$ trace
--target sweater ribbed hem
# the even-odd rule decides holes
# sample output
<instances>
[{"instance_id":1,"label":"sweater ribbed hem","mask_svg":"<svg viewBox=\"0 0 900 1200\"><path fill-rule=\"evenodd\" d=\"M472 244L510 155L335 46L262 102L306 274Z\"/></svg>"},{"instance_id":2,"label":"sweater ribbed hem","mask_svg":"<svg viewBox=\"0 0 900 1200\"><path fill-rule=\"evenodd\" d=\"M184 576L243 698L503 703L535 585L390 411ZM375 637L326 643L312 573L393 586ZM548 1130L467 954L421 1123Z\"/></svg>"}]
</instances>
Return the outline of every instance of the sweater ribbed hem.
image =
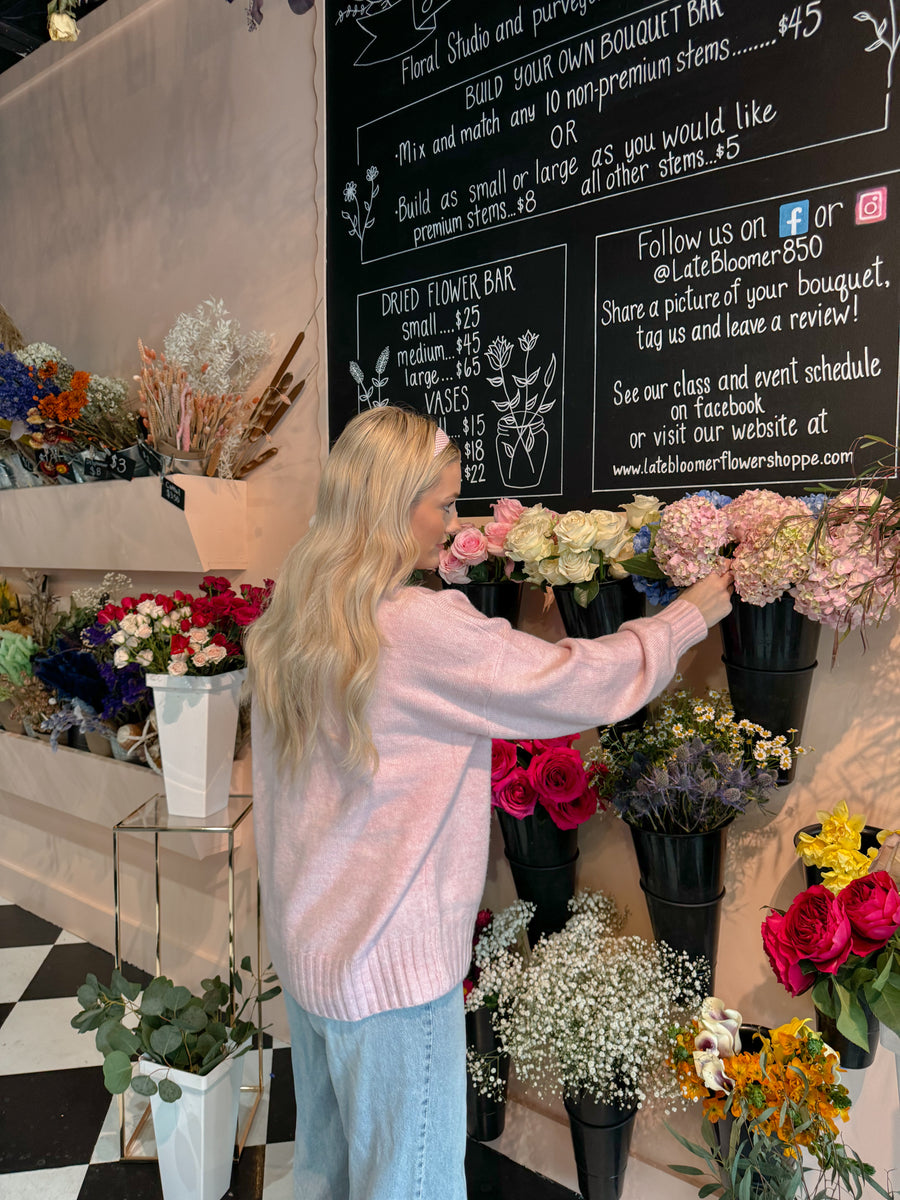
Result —
<instances>
[{"instance_id":1,"label":"sweater ribbed hem","mask_svg":"<svg viewBox=\"0 0 900 1200\"><path fill-rule=\"evenodd\" d=\"M290 993L304 1009L316 1015L337 1020L360 1020L377 1013L424 1004L445 995L463 979L470 964L474 918L473 914L444 921L439 929L431 929L404 939L387 939L374 945L363 960L349 963L335 960L326 955L288 953L288 960L279 973Z\"/></svg>"}]
</instances>

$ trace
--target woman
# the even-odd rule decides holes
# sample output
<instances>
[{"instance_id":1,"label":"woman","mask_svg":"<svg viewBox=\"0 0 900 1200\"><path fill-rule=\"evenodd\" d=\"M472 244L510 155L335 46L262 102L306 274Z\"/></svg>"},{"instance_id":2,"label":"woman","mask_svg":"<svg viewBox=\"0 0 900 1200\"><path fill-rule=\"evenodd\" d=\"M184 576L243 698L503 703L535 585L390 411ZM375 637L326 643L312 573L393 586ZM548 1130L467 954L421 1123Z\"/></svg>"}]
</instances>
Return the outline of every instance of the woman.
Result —
<instances>
[{"instance_id":1,"label":"woman","mask_svg":"<svg viewBox=\"0 0 900 1200\"><path fill-rule=\"evenodd\" d=\"M270 608L250 631L247 648L253 697L254 814L264 910L272 958L286 992L297 1100L295 1200L465 1200L465 1037L461 983L469 963L473 927L485 879L488 852L491 738L552 737L623 719L660 691L674 674L678 657L729 610L730 575L709 577L656 617L630 623L611 637L548 643L481 616L460 593L405 586L414 569L433 570L445 540L459 528L454 506L460 490L460 453L434 422L413 413L382 406L350 421L323 467L315 522L288 556Z\"/></svg>"}]
</instances>

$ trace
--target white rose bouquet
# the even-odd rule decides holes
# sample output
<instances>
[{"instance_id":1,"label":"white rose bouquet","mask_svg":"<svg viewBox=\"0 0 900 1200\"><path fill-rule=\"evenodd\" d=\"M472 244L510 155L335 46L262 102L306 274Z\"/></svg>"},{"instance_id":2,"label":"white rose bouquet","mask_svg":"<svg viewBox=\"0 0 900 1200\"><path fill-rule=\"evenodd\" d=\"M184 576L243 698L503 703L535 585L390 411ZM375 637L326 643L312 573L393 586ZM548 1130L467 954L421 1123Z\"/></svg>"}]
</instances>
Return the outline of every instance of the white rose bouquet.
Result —
<instances>
[{"instance_id":1,"label":"white rose bouquet","mask_svg":"<svg viewBox=\"0 0 900 1200\"><path fill-rule=\"evenodd\" d=\"M597 596L600 583L610 578L621 579L629 574L626 562L634 555L633 542L635 532L643 525L658 519L661 502L654 496L635 495L633 502L619 507L624 511L593 510L589 511L573 510L560 515L539 505L524 509L506 536L505 549L508 557L522 565L516 572L520 577L543 587L572 585L576 602L584 608Z\"/></svg>"}]
</instances>

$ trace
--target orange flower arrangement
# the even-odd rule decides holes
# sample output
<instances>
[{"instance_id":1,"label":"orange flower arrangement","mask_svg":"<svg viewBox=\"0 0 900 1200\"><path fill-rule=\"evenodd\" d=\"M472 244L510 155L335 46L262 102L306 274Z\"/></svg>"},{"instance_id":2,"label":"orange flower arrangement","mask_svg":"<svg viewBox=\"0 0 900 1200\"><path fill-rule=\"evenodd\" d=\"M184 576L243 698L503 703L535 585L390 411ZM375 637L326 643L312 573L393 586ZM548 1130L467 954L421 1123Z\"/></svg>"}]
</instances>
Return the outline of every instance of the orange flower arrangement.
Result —
<instances>
[{"instance_id":1,"label":"orange flower arrangement","mask_svg":"<svg viewBox=\"0 0 900 1200\"><path fill-rule=\"evenodd\" d=\"M56 395L48 395L40 398L38 406L42 416L46 419L62 423L66 423L76 420L88 401L88 388L90 381L90 373L82 371L75 371L68 389Z\"/></svg>"},{"instance_id":2,"label":"orange flower arrangement","mask_svg":"<svg viewBox=\"0 0 900 1200\"><path fill-rule=\"evenodd\" d=\"M775 1029L743 1030L744 1041L752 1034L751 1048L741 1047L740 1014L723 1008L720 1000L708 999L694 1023L677 1031L670 1063L684 1097L703 1102L703 1145L694 1144L673 1131L677 1140L705 1163L716 1184L705 1183L701 1196L713 1191L724 1200L734 1200L760 1186L766 1196L842 1195L841 1185L849 1186L856 1196L863 1181L882 1197L890 1195L873 1180L874 1170L843 1145L838 1126L849 1118L850 1096L838 1077L839 1057L808 1024L808 1019L797 1018ZM810 1191L805 1175L798 1176L804 1146L815 1159L821 1172L839 1191ZM675 1170L696 1178L702 1174L697 1168L674 1166ZM720 1134L713 1129L719 1122L729 1122ZM741 1182L748 1174L750 1178L742 1189Z\"/></svg>"}]
</instances>

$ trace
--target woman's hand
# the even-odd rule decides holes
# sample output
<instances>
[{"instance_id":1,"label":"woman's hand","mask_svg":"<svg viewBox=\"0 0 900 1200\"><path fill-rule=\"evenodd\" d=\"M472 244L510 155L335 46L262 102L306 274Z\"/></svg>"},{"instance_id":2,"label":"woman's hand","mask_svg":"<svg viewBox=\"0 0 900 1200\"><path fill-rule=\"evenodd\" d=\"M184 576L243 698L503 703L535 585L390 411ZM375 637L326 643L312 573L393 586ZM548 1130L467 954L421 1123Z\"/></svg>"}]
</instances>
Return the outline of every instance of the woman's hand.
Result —
<instances>
[{"instance_id":1,"label":"woman's hand","mask_svg":"<svg viewBox=\"0 0 900 1200\"><path fill-rule=\"evenodd\" d=\"M708 628L712 627L731 611L731 595L733 591L733 573L729 570L720 574L712 573L688 588L681 593L681 597L691 602L698 608Z\"/></svg>"}]
</instances>

